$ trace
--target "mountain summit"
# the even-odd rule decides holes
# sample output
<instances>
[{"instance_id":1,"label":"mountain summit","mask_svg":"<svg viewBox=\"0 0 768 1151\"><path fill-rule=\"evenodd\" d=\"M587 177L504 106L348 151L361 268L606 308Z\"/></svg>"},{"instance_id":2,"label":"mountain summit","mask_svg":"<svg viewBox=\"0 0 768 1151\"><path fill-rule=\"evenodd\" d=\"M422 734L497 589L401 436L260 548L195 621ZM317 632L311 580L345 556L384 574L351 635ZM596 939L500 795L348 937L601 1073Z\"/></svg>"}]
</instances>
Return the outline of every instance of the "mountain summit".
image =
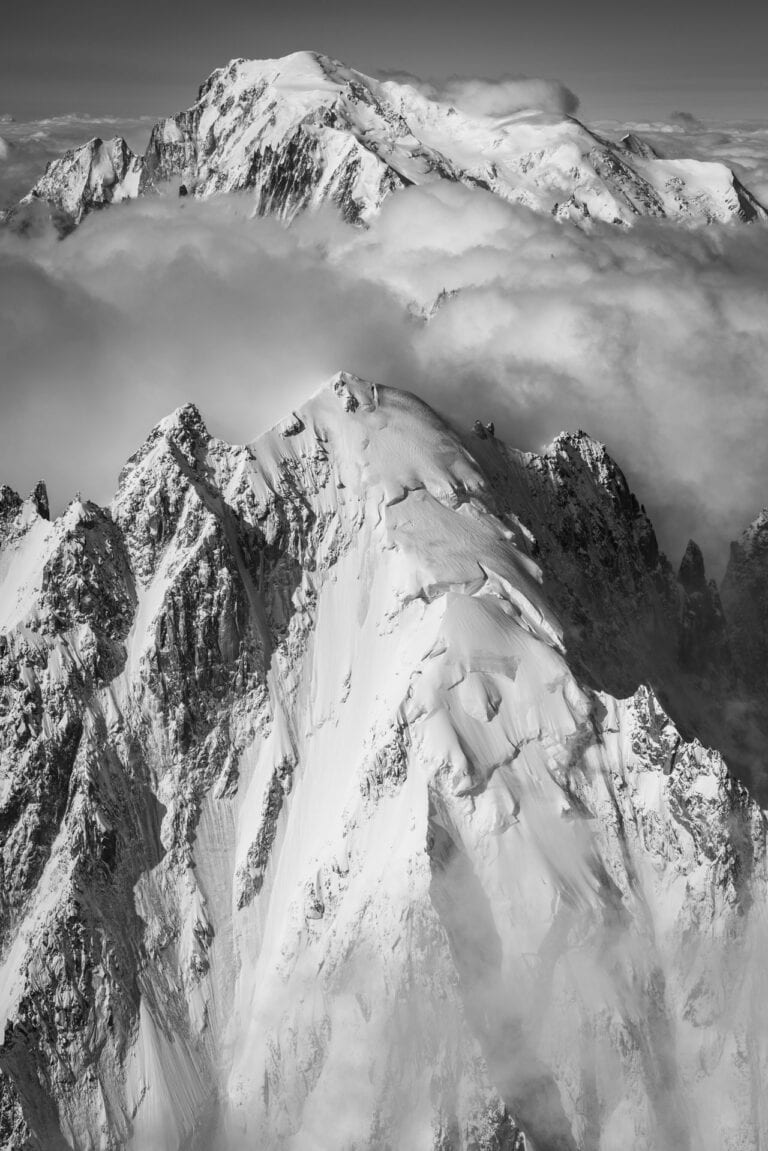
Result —
<instances>
[{"instance_id":1,"label":"mountain summit","mask_svg":"<svg viewBox=\"0 0 768 1151\"><path fill-rule=\"evenodd\" d=\"M764 219L767 213L727 167L718 163L661 158L633 134L616 143L597 135L573 117L530 109L506 117L472 114L426 96L409 84L376 80L318 53L300 52L275 60L235 60L208 77L191 109L156 123L144 157L134 156L123 139L91 141L52 162L21 205L44 201L60 214L62 228L72 227L92 208L168 188L199 197L225 192L247 192L256 212L288 220L304 209L334 203L349 222L364 222L374 215L387 195L397 188L439 180L457 181L555 217L629 224L640 215L701 222Z\"/></svg>"},{"instance_id":2,"label":"mountain summit","mask_svg":"<svg viewBox=\"0 0 768 1151\"><path fill-rule=\"evenodd\" d=\"M79 499L51 523L40 490L28 501L0 488L0 933L0 1144L8 1151L210 1151L404 1148L416 1151L715 1151L725 1146L754 1151L768 1138L763 1096L768 1054L764 966L768 873L765 816L719 755L695 737L730 681L716 678L729 629L694 546L677 579L659 551L651 525L607 451L583 433L559 436L542 456L511 450L483 423L463 437L416 397L341 373L299 410L250 445L232 446L212 437L192 404L161 422L125 466L110 510ZM748 545L742 545L731 596L748 619Z\"/></svg>"}]
</instances>

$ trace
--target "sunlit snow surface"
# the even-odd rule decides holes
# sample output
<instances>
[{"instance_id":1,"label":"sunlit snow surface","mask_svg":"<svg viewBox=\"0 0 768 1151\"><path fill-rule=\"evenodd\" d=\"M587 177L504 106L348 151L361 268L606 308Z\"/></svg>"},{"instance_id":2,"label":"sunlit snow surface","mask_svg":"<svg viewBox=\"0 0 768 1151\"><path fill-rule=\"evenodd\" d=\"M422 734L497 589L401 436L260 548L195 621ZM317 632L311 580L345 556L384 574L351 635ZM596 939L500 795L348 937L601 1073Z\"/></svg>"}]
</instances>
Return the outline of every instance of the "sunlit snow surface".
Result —
<instances>
[{"instance_id":1,"label":"sunlit snow surface","mask_svg":"<svg viewBox=\"0 0 768 1151\"><path fill-rule=\"evenodd\" d=\"M191 406L163 422L125 467L109 521L82 503L50 526L26 506L0 553L5 639L33 682L76 689L85 704L82 742L48 860L9 923L0 976L7 1039L2 1064L45 1138L57 1127L71 1148L175 1149L500 1148L520 1129L537 1149L757 1149L768 1135L760 1104L766 1066L765 861L763 817L713 753L683 742L648 689L623 702L585 689L569 670L560 624L546 598L530 532L501 507L478 458L438 417L413 397L342 375L250 447L232 447L210 438ZM109 594L126 547L124 655L106 683L91 671L96 643L87 621L55 630L49 607L61 547L65 580L82 571L81 540ZM55 932L64 908L94 929L89 974L77 977ZM59 1061L42 1087L24 1079L47 1040L34 1016L48 1005ZM21 786L26 761L7 744L2 764L4 795ZM98 859L113 826L126 829L112 880ZM486 437L481 446L519 468L526 463ZM92 593L81 581L66 585L81 606ZM125 979L136 989L135 1007L120 1007ZM92 1068L72 1088L68 1067ZM24 644L49 653L41 668Z\"/></svg>"}]
</instances>

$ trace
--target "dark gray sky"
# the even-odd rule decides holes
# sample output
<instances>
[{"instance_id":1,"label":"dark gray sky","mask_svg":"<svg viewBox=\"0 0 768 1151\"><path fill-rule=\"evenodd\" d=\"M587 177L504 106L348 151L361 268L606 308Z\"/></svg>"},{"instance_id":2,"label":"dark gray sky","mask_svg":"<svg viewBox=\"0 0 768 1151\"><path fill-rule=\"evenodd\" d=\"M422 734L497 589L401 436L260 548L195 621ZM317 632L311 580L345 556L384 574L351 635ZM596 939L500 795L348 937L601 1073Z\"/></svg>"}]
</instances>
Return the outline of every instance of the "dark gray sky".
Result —
<instances>
[{"instance_id":1,"label":"dark gray sky","mask_svg":"<svg viewBox=\"0 0 768 1151\"><path fill-rule=\"evenodd\" d=\"M327 52L362 70L405 69L427 79L455 74L491 76L507 73L560 78L582 98L584 117L650 118L677 108L724 119L768 117L768 71L764 65L768 34L768 6L761 0L744 0L738 6L710 0L646 0L641 4L602 0L513 3L509 0L391 0L387 3L309 0L267 4L241 0L132 0L123 4L98 0L37 0L5 5L0 43L0 112L24 119L73 111L125 115L172 113L191 104L200 81L234 56L268 57L306 48Z\"/></svg>"}]
</instances>

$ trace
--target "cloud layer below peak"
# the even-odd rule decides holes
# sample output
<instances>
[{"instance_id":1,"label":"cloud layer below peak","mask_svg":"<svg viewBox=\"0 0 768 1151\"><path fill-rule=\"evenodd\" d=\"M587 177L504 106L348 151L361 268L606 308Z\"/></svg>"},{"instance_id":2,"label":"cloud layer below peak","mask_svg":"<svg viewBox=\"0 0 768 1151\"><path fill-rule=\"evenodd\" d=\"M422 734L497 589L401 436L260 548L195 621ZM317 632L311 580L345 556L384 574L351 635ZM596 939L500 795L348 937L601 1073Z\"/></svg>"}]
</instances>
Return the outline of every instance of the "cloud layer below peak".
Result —
<instances>
[{"instance_id":1,"label":"cloud layer below peak","mask_svg":"<svg viewBox=\"0 0 768 1151\"><path fill-rule=\"evenodd\" d=\"M725 563L728 543L768 500L768 323L768 229L758 225L691 229L645 220L630 230L595 225L589 234L463 186L440 183L393 194L365 232L347 227L331 214L303 217L288 231L271 220L253 219L247 196L206 201L148 198L95 214L62 243L47 235L28 242L0 231L0 345L4 348L0 432L1 481L26 490L43 473L52 483L54 503L61 507L77 490L108 501L119 468L152 423L189 398L198 402L213 430L233 440L249 438L293 408L338 367L417 392L461 425L492 417L506 440L535 450L564 428L583 428L605 441L657 521L666 548L679 555L690 535L699 540L717 569ZM654 143L680 140L680 125L646 125ZM731 138L744 149L757 147L745 130ZM701 137L701 148L728 149L722 128L715 145Z\"/></svg>"}]
</instances>

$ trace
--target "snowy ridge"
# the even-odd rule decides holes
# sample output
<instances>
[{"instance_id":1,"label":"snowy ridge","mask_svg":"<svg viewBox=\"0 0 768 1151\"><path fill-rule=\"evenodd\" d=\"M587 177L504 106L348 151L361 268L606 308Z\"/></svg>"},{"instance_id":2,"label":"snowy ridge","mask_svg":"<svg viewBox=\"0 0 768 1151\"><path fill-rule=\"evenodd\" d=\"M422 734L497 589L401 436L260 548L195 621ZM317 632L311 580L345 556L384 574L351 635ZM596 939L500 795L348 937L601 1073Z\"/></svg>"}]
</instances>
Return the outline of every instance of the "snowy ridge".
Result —
<instances>
[{"instance_id":1,"label":"snowy ridge","mask_svg":"<svg viewBox=\"0 0 768 1151\"><path fill-rule=\"evenodd\" d=\"M0 575L14 591L0 631L0 722L2 891L0 1141L8 1149L303 1151L334 1145L436 1151L755 1149L768 1137L760 1101L768 1057L765 1011L766 832L763 814L717 752L682 736L646 682L619 699L594 680L616 672L579 634L594 611L607 614L598 647L627 627L638 645L647 603L677 638L711 642L697 557L691 550L678 581L658 553L650 526L606 450L582 434L559 437L543 457L517 454L484 429L463 438L415 397L341 373L296 412L249 446L230 446L210 436L192 404L160 423L125 468L110 512L80 502L54 523L2 488ZM638 664L648 680L689 674L677 648L654 665L639 646ZM673 702L686 725L696 725L684 691Z\"/></svg>"},{"instance_id":2,"label":"snowy ridge","mask_svg":"<svg viewBox=\"0 0 768 1151\"><path fill-rule=\"evenodd\" d=\"M766 219L766 212L723 164L661 159L634 135L616 144L595 134L574 118L532 110L505 117L473 115L426 97L410 85L392 81L380 82L318 53L300 52L275 60L235 60L208 77L191 109L156 123L144 157L134 156L123 140L93 140L52 163L21 205L45 201L77 224L91 208L170 186L202 198L222 192L248 192L256 212L290 220L298 212L332 202L353 223L369 219L393 189L445 179L485 189L507 200L565 219L595 219L628 225L638 216L668 217L699 222Z\"/></svg>"},{"instance_id":3,"label":"snowy ridge","mask_svg":"<svg viewBox=\"0 0 768 1151\"><path fill-rule=\"evenodd\" d=\"M30 203L34 200L43 200L62 213L65 221L79 222L87 212L110 203L132 198L138 195L143 167L141 159L133 153L123 138L117 137L105 142L98 136L83 145L67 152L58 160L52 161L24 203Z\"/></svg>"}]
</instances>

